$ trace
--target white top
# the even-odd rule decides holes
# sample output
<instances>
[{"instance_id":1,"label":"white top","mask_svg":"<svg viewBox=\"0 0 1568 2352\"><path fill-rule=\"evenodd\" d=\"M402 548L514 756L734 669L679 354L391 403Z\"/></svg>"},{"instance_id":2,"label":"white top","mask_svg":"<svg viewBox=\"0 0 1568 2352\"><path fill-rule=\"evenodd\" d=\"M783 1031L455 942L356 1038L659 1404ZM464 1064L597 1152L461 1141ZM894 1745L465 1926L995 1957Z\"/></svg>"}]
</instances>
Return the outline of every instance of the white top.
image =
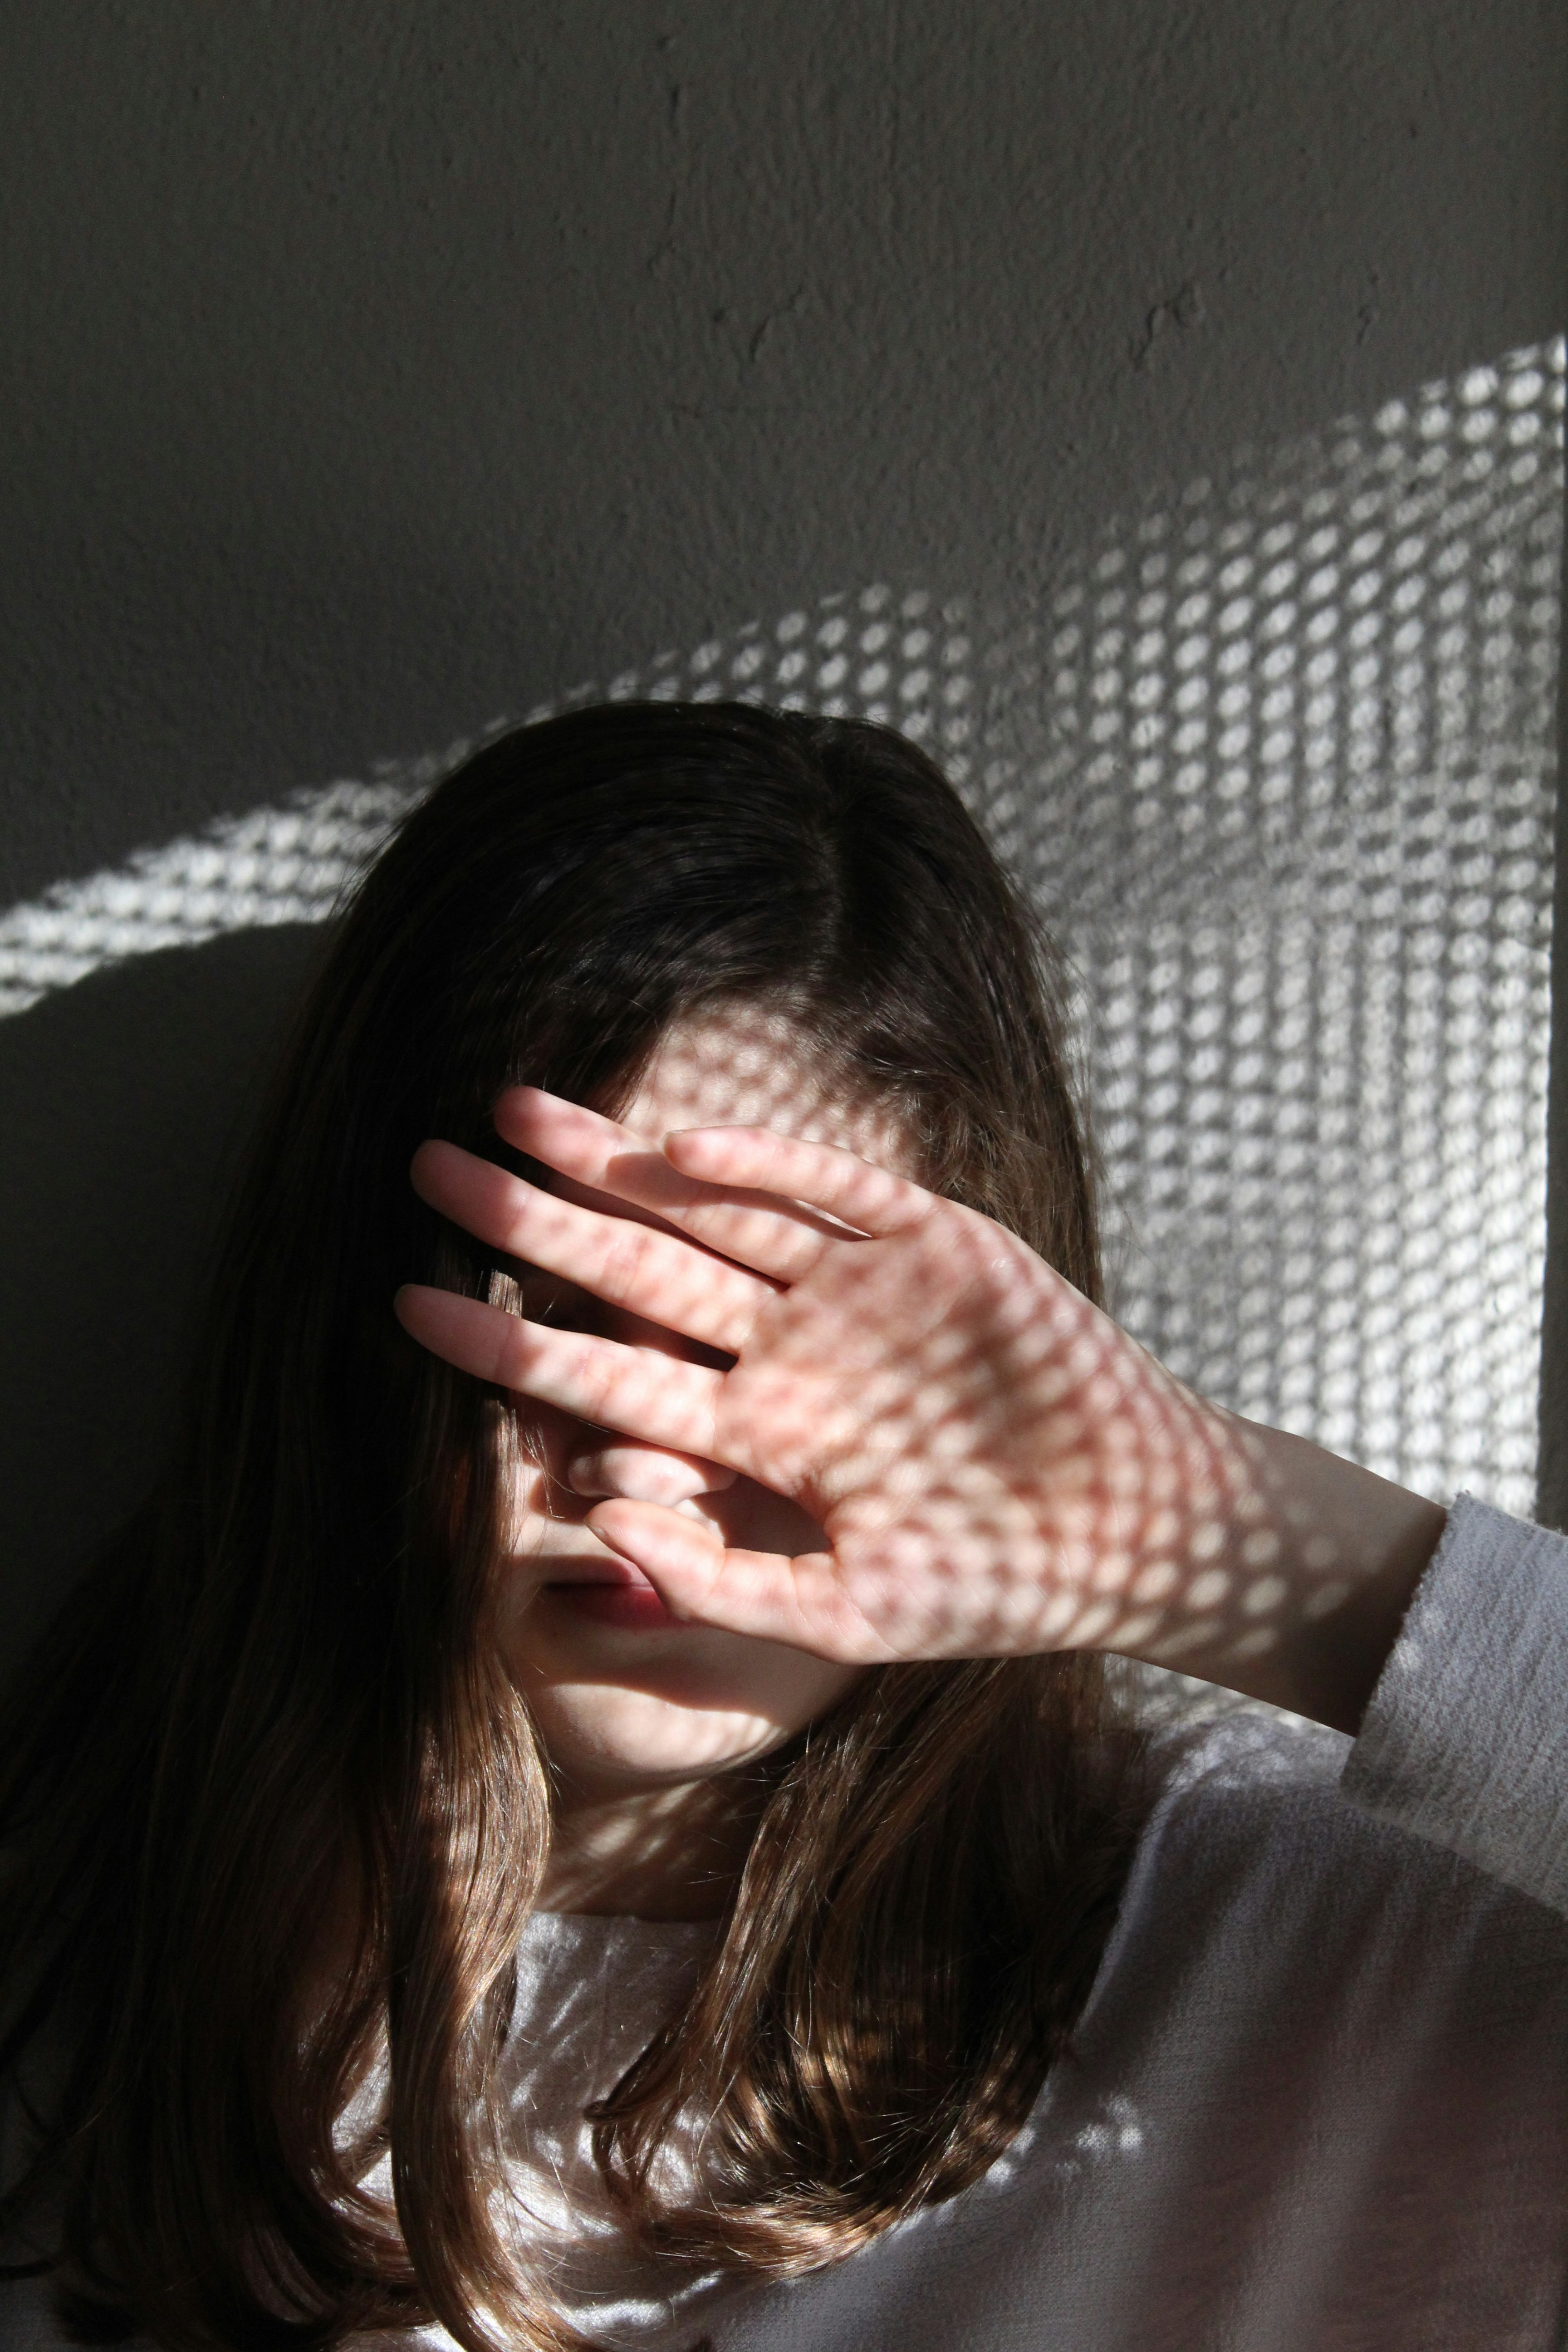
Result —
<instances>
[{"instance_id":1,"label":"white top","mask_svg":"<svg viewBox=\"0 0 1568 2352\"><path fill-rule=\"evenodd\" d=\"M1568 1541L1461 1497L1356 1739L1250 1709L1171 1739L1167 1767L1078 2037L1078 2055L1053 2071L1028 2126L984 2180L834 2267L784 2287L691 2280L671 2297L621 2246L595 2187L580 2103L614 2080L700 1963L705 1928L542 1915L529 1925L506 2089L519 2121L533 2116L517 2187L552 2246L571 2315L606 2345L679 2352L708 2335L721 2352L1545 2352L1568 2338ZM24 2352L64 2352L36 2286L0 2299L0 2345ZM446 2352L451 2339L434 2327L411 2340Z\"/></svg>"}]
</instances>

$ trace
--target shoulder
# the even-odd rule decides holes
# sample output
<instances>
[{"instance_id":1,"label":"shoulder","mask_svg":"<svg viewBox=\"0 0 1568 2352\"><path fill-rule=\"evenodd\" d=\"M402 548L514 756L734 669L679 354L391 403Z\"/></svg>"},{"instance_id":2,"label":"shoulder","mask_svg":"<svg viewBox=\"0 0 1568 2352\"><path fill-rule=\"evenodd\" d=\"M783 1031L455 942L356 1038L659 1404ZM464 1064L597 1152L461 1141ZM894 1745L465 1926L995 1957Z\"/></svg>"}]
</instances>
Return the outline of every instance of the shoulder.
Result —
<instances>
[{"instance_id":1,"label":"shoulder","mask_svg":"<svg viewBox=\"0 0 1568 2352\"><path fill-rule=\"evenodd\" d=\"M1324 1727L1248 1702L1205 1722L1163 1726L1151 1739L1152 1799L1137 1860L1143 1874L1198 1869L1208 1885L1270 1876L1283 1867L1297 1874L1337 1845L1347 1825L1338 1783L1352 1742Z\"/></svg>"},{"instance_id":2,"label":"shoulder","mask_svg":"<svg viewBox=\"0 0 1568 2352\"><path fill-rule=\"evenodd\" d=\"M1118 1936L1128 1947L1160 1948L1163 1967L1230 1948L1230 1960L1255 1978L1298 1969L1302 1951L1310 1951L1325 1969L1405 1968L1415 1973L1504 1968L1519 1984L1568 1985L1568 1920L1455 1852L1408 1827L1373 1815L1347 1797L1343 1781L1355 1742L1323 1727L1251 1705L1193 1728L1171 1727L1153 1739L1154 1793L1130 1876Z\"/></svg>"}]
</instances>

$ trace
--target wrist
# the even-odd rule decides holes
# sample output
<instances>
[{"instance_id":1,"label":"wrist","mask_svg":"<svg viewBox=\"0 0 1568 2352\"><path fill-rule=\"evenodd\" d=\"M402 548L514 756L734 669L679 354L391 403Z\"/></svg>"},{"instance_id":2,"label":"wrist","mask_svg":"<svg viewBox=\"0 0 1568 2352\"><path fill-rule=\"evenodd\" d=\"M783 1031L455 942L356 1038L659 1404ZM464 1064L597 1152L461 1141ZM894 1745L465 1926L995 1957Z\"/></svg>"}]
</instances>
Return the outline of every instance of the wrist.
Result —
<instances>
[{"instance_id":1,"label":"wrist","mask_svg":"<svg viewBox=\"0 0 1568 2352\"><path fill-rule=\"evenodd\" d=\"M1182 1573L1193 1605L1170 1620L1163 1637L1127 1652L1354 1734L1447 1519L1443 1507L1304 1439L1212 1408L1228 1465L1223 1506L1209 1517ZM1202 1596L1223 1591L1224 1606L1205 1610ZM1121 1647L1111 1628L1105 1646Z\"/></svg>"}]
</instances>

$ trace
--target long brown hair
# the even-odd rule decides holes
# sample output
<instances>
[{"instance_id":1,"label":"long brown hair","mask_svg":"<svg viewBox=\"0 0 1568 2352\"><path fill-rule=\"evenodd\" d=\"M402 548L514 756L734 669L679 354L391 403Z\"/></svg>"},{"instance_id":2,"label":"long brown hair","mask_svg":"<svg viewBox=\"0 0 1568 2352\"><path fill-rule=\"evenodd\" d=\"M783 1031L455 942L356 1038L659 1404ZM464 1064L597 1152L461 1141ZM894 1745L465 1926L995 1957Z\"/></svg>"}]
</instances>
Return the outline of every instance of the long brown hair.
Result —
<instances>
[{"instance_id":1,"label":"long brown hair","mask_svg":"<svg viewBox=\"0 0 1568 2352\"><path fill-rule=\"evenodd\" d=\"M226 1230L177 1453L150 1507L97 1565L15 1684L4 1720L0 1836L12 1855L0 1948L0 2077L23 2085L51 2037L67 2052L49 2095L33 2094L33 2159L7 2205L42 2242L67 2324L100 2342L142 2329L171 2346L329 2344L355 2330L437 2319L468 2349L574 2342L493 2218L506 2152L491 2086L551 1831L547 1764L485 1622L508 1402L404 1340L389 1301L409 1277L492 1296L502 1270L416 1200L406 1172L417 1142L438 1134L504 1160L489 1113L502 1087L525 1079L614 1112L674 1017L726 999L788 1009L835 1068L895 1108L929 1183L1010 1225L1091 1298L1100 1290L1090 1183L1068 1071L1060 969L959 800L929 758L889 729L742 707L645 705L595 708L510 733L469 760L411 816L347 907L266 1109ZM1018 2128L1083 2004L1119 1896L1135 1830L1136 1781L1093 1655L881 1668L782 1756L726 1927L694 1992L597 2111L597 2157L632 2225L652 2248L780 2276L828 2261L978 2177ZM656 2158L682 2113L706 2116L701 2200L663 2198ZM388 2086L378 2121L350 2148L333 2128L384 2045ZM395 2210L359 2185L389 2151ZM334 1965L311 1992L331 1919Z\"/></svg>"}]
</instances>

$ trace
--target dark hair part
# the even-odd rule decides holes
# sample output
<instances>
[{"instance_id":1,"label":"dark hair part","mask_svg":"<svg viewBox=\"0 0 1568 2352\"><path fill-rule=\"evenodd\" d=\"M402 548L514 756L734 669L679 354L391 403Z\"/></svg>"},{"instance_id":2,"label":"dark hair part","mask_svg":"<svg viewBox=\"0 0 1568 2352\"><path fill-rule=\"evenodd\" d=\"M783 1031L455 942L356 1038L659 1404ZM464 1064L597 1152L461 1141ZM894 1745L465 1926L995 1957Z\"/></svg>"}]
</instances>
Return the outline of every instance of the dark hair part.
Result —
<instances>
[{"instance_id":1,"label":"dark hair part","mask_svg":"<svg viewBox=\"0 0 1568 2352\"><path fill-rule=\"evenodd\" d=\"M481 1247L422 1208L406 1179L415 1146L433 1133L503 1159L489 1114L504 1087L527 1080L614 1112L676 1017L728 1000L786 1010L836 1072L896 1108L927 1183L1008 1224L1091 1298L1100 1292L1091 1187L1067 1066L1061 969L955 793L924 753L888 728L742 706L621 705L585 709L503 736L452 773L407 820L349 903L275 1087L227 1226L177 1454L150 1507L102 1559L14 1685L4 1721L0 1830L13 1854L0 1947L0 2068L16 2086L54 2033L68 2052L8 2215L48 2238L59 2309L83 2337L275 2347L437 2318L468 2349L576 2341L498 2232L489 2200L505 2157L491 2082L511 2008L515 1951L548 1854L551 1785L531 1723L486 1629L506 1400L413 1348L392 1321L393 1289L409 1277L492 1296L499 1270ZM1134 1835L1138 1784L1094 1655L879 1668L783 1756L723 1937L692 1995L601 2107L596 2148L630 2222L654 2248L778 2275L824 2263L975 2179L1016 2132L1082 2006L1118 1900ZM691 2108L710 2116L700 2200L661 2200L657 2151ZM378 2120L349 2148L333 2127L385 2044L388 2087ZM361 2185L389 2150L395 2210Z\"/></svg>"}]
</instances>

